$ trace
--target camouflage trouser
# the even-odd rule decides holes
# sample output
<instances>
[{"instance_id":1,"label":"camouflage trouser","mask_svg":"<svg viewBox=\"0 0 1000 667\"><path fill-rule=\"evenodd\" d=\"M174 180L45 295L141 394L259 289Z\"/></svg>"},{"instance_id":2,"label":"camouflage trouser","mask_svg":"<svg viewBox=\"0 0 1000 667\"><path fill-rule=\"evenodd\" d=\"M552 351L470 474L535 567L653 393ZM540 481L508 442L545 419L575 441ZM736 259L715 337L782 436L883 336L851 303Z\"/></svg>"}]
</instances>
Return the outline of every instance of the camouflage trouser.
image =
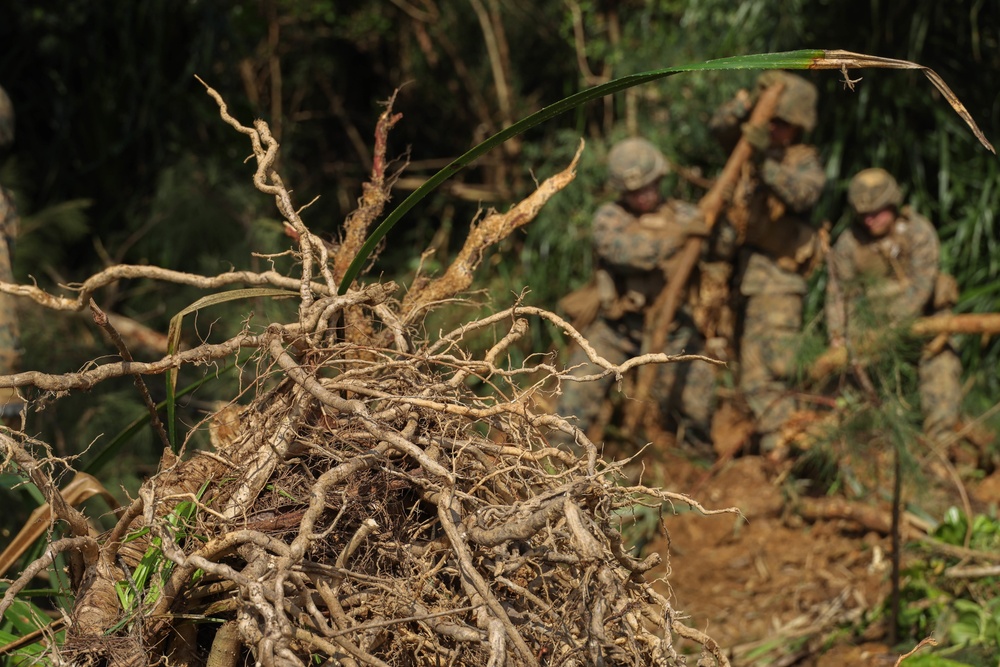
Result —
<instances>
[{"instance_id":1,"label":"camouflage trouser","mask_svg":"<svg viewBox=\"0 0 1000 667\"><path fill-rule=\"evenodd\" d=\"M757 421L757 431L762 437L762 447L767 448L782 425L796 409L795 399L790 393L788 380L793 375L796 351L795 344L802 322L803 296L799 294L760 294L747 297L740 349L740 376L739 385Z\"/></svg>"},{"instance_id":2,"label":"camouflage trouser","mask_svg":"<svg viewBox=\"0 0 1000 667\"><path fill-rule=\"evenodd\" d=\"M926 436L935 440L939 440L952 433L960 415L961 389L961 362L951 346L947 346L931 358L921 360L918 367L920 400L923 417L923 430Z\"/></svg>"},{"instance_id":3,"label":"camouflage trouser","mask_svg":"<svg viewBox=\"0 0 1000 667\"><path fill-rule=\"evenodd\" d=\"M660 364L653 390L653 397L657 402L662 414L688 426L708 433L715 397L715 367L702 361ZM639 316L628 316L620 320L610 321L599 317L582 333L599 355L617 366L640 353L643 321ZM565 417L575 417L577 426L585 431L597 421L604 403L616 379L612 374L595 381L585 382L564 382L555 413ZM704 342L691 325L681 325L671 336L662 352L668 354L702 354ZM580 366L571 372L576 377L599 373L601 369L590 362L583 350L576 347L569 361L569 367ZM559 435L555 438L559 443L566 439Z\"/></svg>"}]
</instances>

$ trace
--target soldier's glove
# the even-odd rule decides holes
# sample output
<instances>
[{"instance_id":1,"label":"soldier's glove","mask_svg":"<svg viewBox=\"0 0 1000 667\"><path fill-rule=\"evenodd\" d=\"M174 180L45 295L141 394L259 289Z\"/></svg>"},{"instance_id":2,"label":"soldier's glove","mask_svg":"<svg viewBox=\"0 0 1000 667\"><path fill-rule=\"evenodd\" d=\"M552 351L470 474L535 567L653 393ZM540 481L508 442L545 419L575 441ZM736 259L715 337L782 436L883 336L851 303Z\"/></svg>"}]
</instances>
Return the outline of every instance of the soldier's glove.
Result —
<instances>
[{"instance_id":1,"label":"soldier's glove","mask_svg":"<svg viewBox=\"0 0 1000 667\"><path fill-rule=\"evenodd\" d=\"M749 123L744 123L741 127L743 137L757 153L764 153L770 146L770 133L768 128L762 126Z\"/></svg>"}]
</instances>

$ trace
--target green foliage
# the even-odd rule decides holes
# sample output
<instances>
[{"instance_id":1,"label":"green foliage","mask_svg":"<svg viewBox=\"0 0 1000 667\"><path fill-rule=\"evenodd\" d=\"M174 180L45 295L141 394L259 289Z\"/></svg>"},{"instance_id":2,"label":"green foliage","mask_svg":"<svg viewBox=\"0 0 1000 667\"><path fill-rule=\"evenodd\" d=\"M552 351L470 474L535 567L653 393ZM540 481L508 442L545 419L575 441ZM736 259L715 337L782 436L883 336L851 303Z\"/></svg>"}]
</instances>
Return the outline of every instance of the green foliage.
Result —
<instances>
[{"instance_id":1,"label":"green foliage","mask_svg":"<svg viewBox=\"0 0 1000 667\"><path fill-rule=\"evenodd\" d=\"M994 551L1000 548L1000 523L997 519L984 515L976 515L973 520L972 530L969 548L982 551ZM969 529L968 524L968 519L958 508L952 507L945 514L943 520L935 530L933 534L934 538L948 544L959 546L965 546L965 539Z\"/></svg>"},{"instance_id":2,"label":"green foliage","mask_svg":"<svg viewBox=\"0 0 1000 667\"><path fill-rule=\"evenodd\" d=\"M933 654L925 653L912 656L905 661L905 667L978 667L980 664L983 667L988 667L988 663L978 663L960 662Z\"/></svg>"},{"instance_id":3,"label":"green foliage","mask_svg":"<svg viewBox=\"0 0 1000 667\"><path fill-rule=\"evenodd\" d=\"M51 619L45 610L29 601L19 599L15 599L0 623L0 646L4 646L44 627L50 623ZM4 662L5 665L16 666L38 664L38 657L47 649L47 641L40 637L38 641L27 645L11 653ZM52 634L54 641L59 644L65 641L66 631L60 630ZM0 597L7 589L3 586L0 590Z\"/></svg>"},{"instance_id":4,"label":"green foliage","mask_svg":"<svg viewBox=\"0 0 1000 667\"><path fill-rule=\"evenodd\" d=\"M145 605L154 605L163 592L163 586L167 582L175 564L162 554L162 540L159 536L151 538L149 546L138 564L131 572L128 580L116 583L115 588L121 607L127 616L134 612L140 600ZM197 504L191 501L182 501L166 516L167 528L171 534L171 538L177 542L196 536L189 534L197 512ZM149 528L145 527L128 535L124 542L133 541L149 534ZM196 495L199 500L210 482L206 480Z\"/></svg>"},{"instance_id":5,"label":"green foliage","mask_svg":"<svg viewBox=\"0 0 1000 667\"><path fill-rule=\"evenodd\" d=\"M901 630L915 640L932 634L943 644L928 660L945 655L965 661L957 664L995 665L1000 644L1000 600L994 595L1000 580L997 576L968 579L948 577L945 570L960 563L958 557L938 555L931 549L930 555L912 562L905 570L905 585L902 590L904 605L899 621ZM991 516L977 515L973 518L969 549L994 553L1000 545L1000 521ZM934 539L956 546L964 546L968 528L968 518L956 508L949 508L933 534ZM929 662L925 664L947 664Z\"/></svg>"}]
</instances>

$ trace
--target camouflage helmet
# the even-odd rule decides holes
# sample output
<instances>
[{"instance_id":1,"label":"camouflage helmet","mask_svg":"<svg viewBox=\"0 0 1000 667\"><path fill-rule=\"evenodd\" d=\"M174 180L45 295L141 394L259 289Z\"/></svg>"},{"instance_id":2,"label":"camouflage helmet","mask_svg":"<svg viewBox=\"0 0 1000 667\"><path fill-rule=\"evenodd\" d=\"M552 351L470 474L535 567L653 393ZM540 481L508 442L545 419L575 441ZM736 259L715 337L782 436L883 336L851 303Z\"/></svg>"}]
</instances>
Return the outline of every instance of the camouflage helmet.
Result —
<instances>
[{"instance_id":1,"label":"camouflage helmet","mask_svg":"<svg viewBox=\"0 0 1000 667\"><path fill-rule=\"evenodd\" d=\"M608 156L609 180L613 188L620 192L634 191L649 185L669 172L669 168L665 156L650 142L641 138L629 138L616 143L611 149Z\"/></svg>"},{"instance_id":2,"label":"camouflage helmet","mask_svg":"<svg viewBox=\"0 0 1000 667\"><path fill-rule=\"evenodd\" d=\"M852 178L848 190L848 200L850 204L859 215L875 212L888 206L899 206L902 202L902 192L895 178L882 168L870 168L861 171Z\"/></svg>"},{"instance_id":3,"label":"camouflage helmet","mask_svg":"<svg viewBox=\"0 0 1000 667\"><path fill-rule=\"evenodd\" d=\"M14 136L14 113L13 106L9 97L2 87L0 87L0 147L3 147L13 142Z\"/></svg>"},{"instance_id":4,"label":"camouflage helmet","mask_svg":"<svg viewBox=\"0 0 1000 667\"><path fill-rule=\"evenodd\" d=\"M808 132L815 128L817 120L817 101L818 95L816 87L805 79L797 75L778 70L772 70L761 74L757 82L757 92L758 96L764 89L777 82L784 84L784 89L778 102L775 117L797 126Z\"/></svg>"}]
</instances>

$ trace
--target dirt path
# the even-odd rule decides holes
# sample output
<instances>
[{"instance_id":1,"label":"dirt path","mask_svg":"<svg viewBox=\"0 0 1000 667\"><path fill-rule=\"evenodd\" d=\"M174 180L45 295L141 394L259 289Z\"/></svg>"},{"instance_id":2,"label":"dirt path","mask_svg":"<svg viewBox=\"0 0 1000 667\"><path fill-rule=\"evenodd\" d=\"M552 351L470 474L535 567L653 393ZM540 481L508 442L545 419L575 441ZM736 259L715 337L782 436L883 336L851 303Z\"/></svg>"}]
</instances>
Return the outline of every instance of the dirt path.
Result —
<instances>
[{"instance_id":1,"label":"dirt path","mask_svg":"<svg viewBox=\"0 0 1000 667\"><path fill-rule=\"evenodd\" d=\"M689 615L689 624L709 633L730 651L734 664L807 665L856 664L893 664L886 647L875 645L853 652L849 662L823 662L814 656L840 639L856 643L865 639L847 636L839 628L858 625L877 608L889 591L889 538L876 533L859 531L857 525L842 520L808 523L786 510L786 502L763 458L746 457L733 460L700 488L696 497L708 507L740 506L746 521L727 515L704 517L690 511L664 518L671 542L662 537L647 548L669 555L670 589L676 607ZM677 487L703 478L704 471L679 458L664 463ZM865 633L874 640L885 633L884 622L878 622Z\"/></svg>"},{"instance_id":2,"label":"dirt path","mask_svg":"<svg viewBox=\"0 0 1000 667\"><path fill-rule=\"evenodd\" d=\"M796 497L791 489L805 490L805 484L790 480L791 462L776 464L754 455L733 459L711 474L667 446L664 455L645 457L647 474L660 479L664 487L691 495L708 508L740 507L746 520L727 515L704 516L682 507L662 518L670 539L661 534L645 548L665 556L660 588L687 617L686 623L708 633L724 647L734 665L766 665L772 667L892 666L900 655L888 648L888 614L881 609L890 594L891 550L888 502L872 500L888 493L873 493L867 500L850 502L837 495L819 498ZM904 499L912 499L928 516L942 516L948 506L962 506L954 476L925 463L926 469L904 486ZM1000 503L1000 470L985 471L969 465L962 482L973 512L983 513ZM866 489L891 489L884 471L891 470L891 459L882 451L874 459L845 455L838 464L858 475L867 469ZM904 568L909 559L922 557L911 543L903 550ZM840 518L805 521L804 516L856 516L859 520Z\"/></svg>"}]
</instances>

